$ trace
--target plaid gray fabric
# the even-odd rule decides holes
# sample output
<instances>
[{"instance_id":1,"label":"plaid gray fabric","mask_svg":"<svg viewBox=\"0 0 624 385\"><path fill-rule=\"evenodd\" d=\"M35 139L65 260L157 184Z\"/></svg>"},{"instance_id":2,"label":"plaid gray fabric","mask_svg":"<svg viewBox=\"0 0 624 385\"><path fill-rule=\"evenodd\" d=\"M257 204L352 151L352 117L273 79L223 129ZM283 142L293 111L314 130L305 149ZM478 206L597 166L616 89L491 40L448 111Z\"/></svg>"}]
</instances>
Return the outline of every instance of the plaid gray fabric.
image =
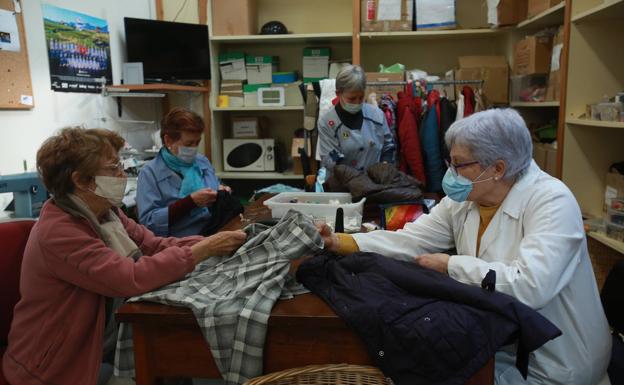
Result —
<instances>
[{"instance_id":1,"label":"plaid gray fabric","mask_svg":"<svg viewBox=\"0 0 624 385\"><path fill-rule=\"evenodd\" d=\"M275 302L281 295L287 297L307 291L288 274L291 260L320 251L324 243L310 217L291 210L274 227L257 224L248 225L244 230L248 233L248 241L230 257L212 257L201 263L185 279L140 296L131 298L128 302L147 301L187 307L192 310L226 384L241 384L251 378L263 374L263 352L268 318ZM121 376L134 376L134 357L131 327L122 323L119 332L115 362L115 374Z\"/></svg>"}]
</instances>

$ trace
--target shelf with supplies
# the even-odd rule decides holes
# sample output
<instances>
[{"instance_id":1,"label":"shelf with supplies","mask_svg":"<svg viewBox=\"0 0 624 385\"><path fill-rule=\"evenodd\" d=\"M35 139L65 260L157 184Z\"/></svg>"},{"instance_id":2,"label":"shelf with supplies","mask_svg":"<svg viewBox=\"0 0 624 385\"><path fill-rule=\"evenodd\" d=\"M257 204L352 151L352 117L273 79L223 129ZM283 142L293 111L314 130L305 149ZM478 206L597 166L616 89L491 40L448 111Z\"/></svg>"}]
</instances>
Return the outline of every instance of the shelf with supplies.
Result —
<instances>
[{"instance_id":1,"label":"shelf with supplies","mask_svg":"<svg viewBox=\"0 0 624 385\"><path fill-rule=\"evenodd\" d=\"M559 107L561 102L557 101L553 101L535 102L521 102L515 101L517 102L510 102L510 106L512 107L521 108L536 108L555 107Z\"/></svg>"},{"instance_id":2,"label":"shelf with supplies","mask_svg":"<svg viewBox=\"0 0 624 385\"><path fill-rule=\"evenodd\" d=\"M224 179L290 179L302 179L304 175L295 174L291 171L287 171L283 173L275 172L244 172L236 171L232 172L224 171L219 171L215 173L219 178Z\"/></svg>"},{"instance_id":3,"label":"shelf with supplies","mask_svg":"<svg viewBox=\"0 0 624 385\"><path fill-rule=\"evenodd\" d=\"M587 10L573 15L572 18L572 22L576 24L580 23L612 20L624 18L624 0L606 0L601 4Z\"/></svg>"},{"instance_id":4,"label":"shelf with supplies","mask_svg":"<svg viewBox=\"0 0 624 385\"><path fill-rule=\"evenodd\" d=\"M411 31L387 32L361 32L360 37L362 42L373 41L400 40L435 39L444 39L482 37L497 36L503 33L506 29L453 29L455 30Z\"/></svg>"},{"instance_id":5,"label":"shelf with supplies","mask_svg":"<svg viewBox=\"0 0 624 385\"><path fill-rule=\"evenodd\" d=\"M320 44L330 42L339 41L350 42L352 38L352 32L332 32L330 33L314 33L294 34L272 35L249 35L227 36L214 36L209 39L213 42L224 43L299 43Z\"/></svg>"},{"instance_id":6,"label":"shelf with supplies","mask_svg":"<svg viewBox=\"0 0 624 385\"><path fill-rule=\"evenodd\" d=\"M624 129L624 122L608 121L604 121L589 119L581 119L575 118L577 119L567 119L566 122L568 124L584 126L596 127L611 128L620 128Z\"/></svg>"},{"instance_id":7,"label":"shelf with supplies","mask_svg":"<svg viewBox=\"0 0 624 385\"><path fill-rule=\"evenodd\" d=\"M565 5L565 1L560 3L538 14L519 23L516 27L516 29L538 29L563 24L564 20Z\"/></svg>"}]
</instances>

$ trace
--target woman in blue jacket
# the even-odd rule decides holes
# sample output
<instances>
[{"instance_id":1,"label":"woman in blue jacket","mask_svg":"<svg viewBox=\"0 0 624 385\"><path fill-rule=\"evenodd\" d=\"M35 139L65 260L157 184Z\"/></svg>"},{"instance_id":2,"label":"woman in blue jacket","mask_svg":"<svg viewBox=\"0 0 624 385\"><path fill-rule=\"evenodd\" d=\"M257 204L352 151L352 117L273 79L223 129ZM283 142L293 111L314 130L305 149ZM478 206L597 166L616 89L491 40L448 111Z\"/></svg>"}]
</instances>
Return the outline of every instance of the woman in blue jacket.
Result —
<instances>
[{"instance_id":1,"label":"woman in blue jacket","mask_svg":"<svg viewBox=\"0 0 624 385\"><path fill-rule=\"evenodd\" d=\"M200 234L211 219L209 208L215 202L219 190L230 192L229 187L221 185L209 160L203 155L196 153L204 128L204 123L201 117L195 113L183 108L174 108L163 119L161 130L161 139L164 144L157 156L143 167L138 177L137 196L137 205L140 222L159 236L171 236L180 237Z\"/></svg>"}]
</instances>

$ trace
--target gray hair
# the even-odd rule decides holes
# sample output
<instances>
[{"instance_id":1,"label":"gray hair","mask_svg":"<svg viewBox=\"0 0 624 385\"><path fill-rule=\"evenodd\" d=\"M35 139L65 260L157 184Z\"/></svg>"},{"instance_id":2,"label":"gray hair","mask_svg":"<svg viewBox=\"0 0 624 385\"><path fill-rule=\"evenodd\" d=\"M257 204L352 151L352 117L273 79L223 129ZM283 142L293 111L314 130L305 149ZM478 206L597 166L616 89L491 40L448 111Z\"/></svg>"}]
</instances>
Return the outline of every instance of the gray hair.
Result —
<instances>
[{"instance_id":1,"label":"gray hair","mask_svg":"<svg viewBox=\"0 0 624 385\"><path fill-rule=\"evenodd\" d=\"M357 65L347 65L340 70L336 77L336 92L353 91L360 91L364 92L366 87L366 80L365 73L362 67Z\"/></svg>"},{"instance_id":2,"label":"gray hair","mask_svg":"<svg viewBox=\"0 0 624 385\"><path fill-rule=\"evenodd\" d=\"M451 125L445 135L445 140L448 150L455 144L467 147L476 160L484 167L491 166L498 160L504 160L506 168L504 179L509 180L518 176L527 170L531 163L533 149L531 136L524 120L515 109L492 109L476 113L466 118L457 121Z\"/></svg>"}]
</instances>

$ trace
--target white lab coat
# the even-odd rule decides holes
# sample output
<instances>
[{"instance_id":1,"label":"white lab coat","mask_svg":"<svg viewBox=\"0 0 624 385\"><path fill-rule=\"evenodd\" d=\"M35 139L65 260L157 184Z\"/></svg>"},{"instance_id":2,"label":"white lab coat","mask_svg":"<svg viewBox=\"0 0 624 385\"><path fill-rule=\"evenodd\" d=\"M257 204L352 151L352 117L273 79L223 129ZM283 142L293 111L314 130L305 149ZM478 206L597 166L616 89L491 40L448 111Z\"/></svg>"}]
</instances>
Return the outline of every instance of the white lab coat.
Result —
<instances>
[{"instance_id":1,"label":"white lab coat","mask_svg":"<svg viewBox=\"0 0 624 385\"><path fill-rule=\"evenodd\" d=\"M478 206L473 202L457 203L446 197L427 215L395 232L383 231L353 235L361 251L370 251L398 259L409 259L419 254L441 252L456 247L458 255L451 256L447 270L451 277L466 284L479 285L489 269L496 270L496 290L511 295L538 311L562 330L562 334L530 355L528 381L524 382L515 367L515 346L507 346L496 355L496 384L536 384L595 385L605 376L611 353L611 338L589 258L580 210L573 195L563 183L542 171L533 161L526 173L518 179L508 194L483 235L478 253L476 247L480 219Z\"/></svg>"}]
</instances>

